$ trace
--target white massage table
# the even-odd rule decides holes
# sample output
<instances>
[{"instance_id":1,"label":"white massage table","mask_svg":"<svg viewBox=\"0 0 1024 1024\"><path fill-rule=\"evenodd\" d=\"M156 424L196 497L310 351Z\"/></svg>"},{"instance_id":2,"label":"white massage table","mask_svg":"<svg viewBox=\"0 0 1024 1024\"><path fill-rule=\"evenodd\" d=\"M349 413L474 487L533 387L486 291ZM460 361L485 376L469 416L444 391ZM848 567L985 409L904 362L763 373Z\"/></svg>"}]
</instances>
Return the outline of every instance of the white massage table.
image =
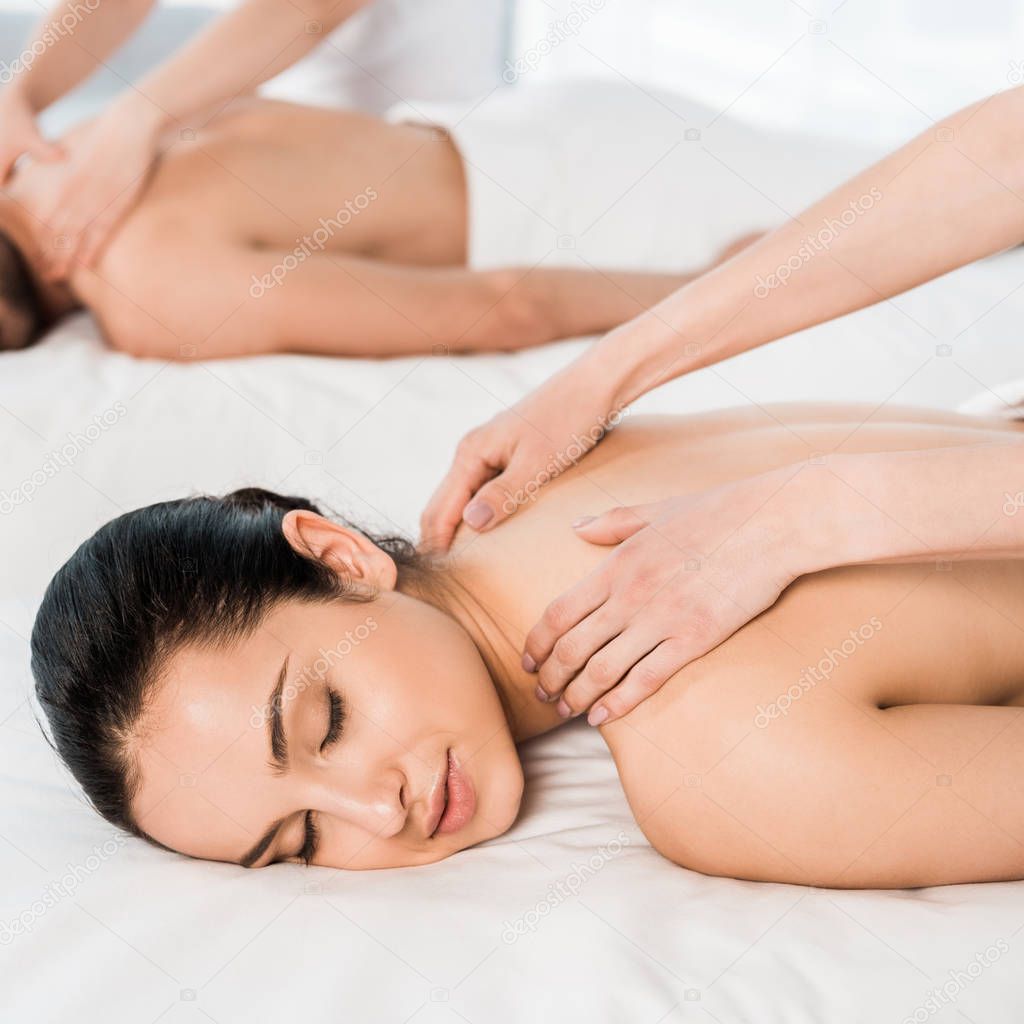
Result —
<instances>
[{"instance_id":1,"label":"white massage table","mask_svg":"<svg viewBox=\"0 0 1024 1024\"><path fill-rule=\"evenodd\" d=\"M33 715L27 641L38 600L52 573L86 535L123 510L196 491L223 492L249 483L314 497L357 522L415 532L419 511L464 431L519 397L580 351L582 340L511 355L381 361L270 357L183 366L135 360L104 349L89 318L81 314L31 350L0 357L0 655L0 1021L135 1024L334 1024L338 1021L499 1024L527 1021L675 1024L929 1020L985 1023L1024 1020L1024 883L1006 883L896 892L841 892L710 878L673 866L651 850L633 821L600 734L579 722L523 746L527 786L522 815L507 835L431 867L362 873L281 865L255 872L178 857L117 836L87 805L42 738ZM1024 254L1017 250L968 268L904 297L674 383L635 406L638 411L687 411L791 399L864 400L953 408L1024 369ZM106 411L108 423L52 473L50 455ZM32 500L9 507L6 498L35 478ZM970 966L992 946L999 954L983 969Z\"/></svg>"}]
</instances>

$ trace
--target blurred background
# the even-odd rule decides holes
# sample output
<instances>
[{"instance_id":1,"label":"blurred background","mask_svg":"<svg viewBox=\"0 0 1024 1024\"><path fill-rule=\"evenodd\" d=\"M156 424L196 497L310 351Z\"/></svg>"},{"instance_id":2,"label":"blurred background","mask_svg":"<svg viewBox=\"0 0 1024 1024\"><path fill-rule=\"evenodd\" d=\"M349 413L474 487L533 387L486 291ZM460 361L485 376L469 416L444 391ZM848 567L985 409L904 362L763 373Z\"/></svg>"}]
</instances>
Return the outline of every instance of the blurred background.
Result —
<instances>
[{"instance_id":1,"label":"blurred background","mask_svg":"<svg viewBox=\"0 0 1024 1024\"><path fill-rule=\"evenodd\" d=\"M421 0L412 16L421 41L416 61L404 60L403 40L394 28L399 0L378 0L326 40L333 53L314 54L264 89L270 93L313 102L338 104L343 97L353 105L378 112L398 100L463 98L518 81L587 76L625 78L638 84L671 88L736 116L771 126L794 128L886 145L897 142L972 99L1024 82L1024 6L1012 0L902 0L829 0L511 0ZM181 43L228 3L200 7L171 1L160 5L142 32L92 80L49 113L46 124L53 132L97 108L111 95ZM48 8L32 0L0 0L0 62L14 61L31 26ZM404 33L410 32L410 13L403 14Z\"/></svg>"}]
</instances>

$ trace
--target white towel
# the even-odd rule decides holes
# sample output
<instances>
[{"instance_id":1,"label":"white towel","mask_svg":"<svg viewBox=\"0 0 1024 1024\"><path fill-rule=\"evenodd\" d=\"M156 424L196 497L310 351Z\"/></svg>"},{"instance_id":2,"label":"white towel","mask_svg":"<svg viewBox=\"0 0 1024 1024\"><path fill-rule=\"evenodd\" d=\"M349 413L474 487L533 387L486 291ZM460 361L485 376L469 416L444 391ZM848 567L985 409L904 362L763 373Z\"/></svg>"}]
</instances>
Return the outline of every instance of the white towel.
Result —
<instances>
[{"instance_id":1,"label":"white towel","mask_svg":"<svg viewBox=\"0 0 1024 1024\"><path fill-rule=\"evenodd\" d=\"M646 89L627 82L575 80L503 87L474 102L454 104L401 103L387 111L386 118L444 126L463 156L469 191L470 265L476 267L553 262L557 264L676 271L698 268L738 236L782 223L869 163L876 154L855 146L761 131L678 95ZM808 225L809 233L823 225Z\"/></svg>"},{"instance_id":2,"label":"white towel","mask_svg":"<svg viewBox=\"0 0 1024 1024\"><path fill-rule=\"evenodd\" d=\"M985 389L959 405L957 411L968 414L983 416L993 416L1011 420L1024 419L1024 376L1006 382L993 389Z\"/></svg>"}]
</instances>

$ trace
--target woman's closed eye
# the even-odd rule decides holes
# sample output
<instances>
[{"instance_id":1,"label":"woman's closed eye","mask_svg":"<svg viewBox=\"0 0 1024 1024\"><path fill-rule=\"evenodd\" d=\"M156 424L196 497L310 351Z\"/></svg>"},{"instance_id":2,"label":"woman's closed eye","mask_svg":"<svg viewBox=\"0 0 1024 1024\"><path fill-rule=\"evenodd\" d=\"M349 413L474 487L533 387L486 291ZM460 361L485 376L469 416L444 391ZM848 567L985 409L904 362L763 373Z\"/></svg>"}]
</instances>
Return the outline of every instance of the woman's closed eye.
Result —
<instances>
[{"instance_id":1,"label":"woman's closed eye","mask_svg":"<svg viewBox=\"0 0 1024 1024\"><path fill-rule=\"evenodd\" d=\"M343 699L338 691L328 686L327 691L329 706L328 730L320 748L320 753L325 753L340 737L346 717L347 710Z\"/></svg>"},{"instance_id":2,"label":"woman's closed eye","mask_svg":"<svg viewBox=\"0 0 1024 1024\"><path fill-rule=\"evenodd\" d=\"M340 739L347 713L345 703L338 690L328 687L326 691L329 709L328 726L327 732L319 748L321 754L325 753ZM305 819L304 845L296 856L309 867L316 854L319 840L319 831L317 827L315 811L307 811Z\"/></svg>"}]
</instances>

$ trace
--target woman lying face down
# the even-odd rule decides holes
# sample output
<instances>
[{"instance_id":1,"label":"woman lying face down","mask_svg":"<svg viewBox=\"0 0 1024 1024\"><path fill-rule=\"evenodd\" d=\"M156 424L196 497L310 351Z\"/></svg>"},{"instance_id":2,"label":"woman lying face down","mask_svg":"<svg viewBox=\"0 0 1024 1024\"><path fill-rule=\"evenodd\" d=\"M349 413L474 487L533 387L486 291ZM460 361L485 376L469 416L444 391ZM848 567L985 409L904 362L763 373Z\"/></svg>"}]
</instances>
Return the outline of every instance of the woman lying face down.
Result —
<instances>
[{"instance_id":1,"label":"woman lying face down","mask_svg":"<svg viewBox=\"0 0 1024 1024\"><path fill-rule=\"evenodd\" d=\"M783 406L623 424L492 534L463 530L446 558L430 564L399 539L377 539L321 516L310 503L257 490L164 503L124 515L95 533L57 574L43 601L32 637L33 671L57 748L102 816L119 826L187 855L260 867L282 860L360 869L430 863L506 832L519 813L524 783L515 744L563 723L554 705L535 698L536 678L521 667L522 639L550 600L597 565L605 551L573 536L569 524L580 515L717 485L833 451L911 450L982 441L1021 427L921 410L888 410L884 424L856 406ZM632 712L601 727L637 822L657 851L679 864L711 874L838 887L894 887L1024 877L1024 801L1017 780L1024 775L1024 634L1013 622L1024 615L1024 560L993 560L937 572L934 565L868 565L800 578L771 609L683 670Z\"/></svg>"},{"instance_id":2,"label":"woman lying face down","mask_svg":"<svg viewBox=\"0 0 1024 1024\"><path fill-rule=\"evenodd\" d=\"M223 498L197 498L157 505L123 516L95 534L55 580L35 634L50 638L35 657L43 694L74 710L50 714L58 746L105 816L176 851L255 867L286 860L358 868L394 867L435 861L508 830L519 809L524 777L501 702L477 648L456 619L398 589L399 576L426 577L411 547L398 539L376 541L324 518L301 500L248 489ZM59 610L73 619L70 632L55 620ZM60 686L72 664L77 675L67 691Z\"/></svg>"}]
</instances>

